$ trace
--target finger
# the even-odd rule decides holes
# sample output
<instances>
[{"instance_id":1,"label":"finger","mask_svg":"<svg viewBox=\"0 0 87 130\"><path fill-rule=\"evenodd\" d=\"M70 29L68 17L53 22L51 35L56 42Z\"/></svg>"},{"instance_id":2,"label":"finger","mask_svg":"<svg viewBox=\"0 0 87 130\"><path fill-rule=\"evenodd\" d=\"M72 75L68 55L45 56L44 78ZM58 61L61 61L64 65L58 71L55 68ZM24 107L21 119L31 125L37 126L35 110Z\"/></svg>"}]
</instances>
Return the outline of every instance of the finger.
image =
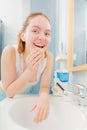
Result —
<instances>
[{"instance_id":1,"label":"finger","mask_svg":"<svg viewBox=\"0 0 87 130\"><path fill-rule=\"evenodd\" d=\"M40 114L39 112L38 120L39 122L43 120L43 117L44 109L41 109Z\"/></svg>"},{"instance_id":2,"label":"finger","mask_svg":"<svg viewBox=\"0 0 87 130\"><path fill-rule=\"evenodd\" d=\"M41 60L40 58L33 66L34 69L37 70L38 70L39 64Z\"/></svg>"},{"instance_id":3,"label":"finger","mask_svg":"<svg viewBox=\"0 0 87 130\"><path fill-rule=\"evenodd\" d=\"M48 117L48 114L47 110L45 110L41 109L38 114L35 118L34 120L36 123L40 122L44 120Z\"/></svg>"},{"instance_id":4,"label":"finger","mask_svg":"<svg viewBox=\"0 0 87 130\"><path fill-rule=\"evenodd\" d=\"M41 61L41 56L37 55L37 56L33 58L32 57L25 63L28 65L32 66L37 63L40 58Z\"/></svg>"},{"instance_id":5,"label":"finger","mask_svg":"<svg viewBox=\"0 0 87 130\"><path fill-rule=\"evenodd\" d=\"M35 110L37 105L35 103L32 108L31 107L30 111L34 111Z\"/></svg>"},{"instance_id":6,"label":"finger","mask_svg":"<svg viewBox=\"0 0 87 130\"><path fill-rule=\"evenodd\" d=\"M38 108L35 114L34 120L37 124L39 121L39 117L41 110L42 109Z\"/></svg>"},{"instance_id":7,"label":"finger","mask_svg":"<svg viewBox=\"0 0 87 130\"><path fill-rule=\"evenodd\" d=\"M38 52L33 52L27 56L26 61L27 62L29 62L36 58L40 53L41 52L36 51Z\"/></svg>"},{"instance_id":8,"label":"finger","mask_svg":"<svg viewBox=\"0 0 87 130\"><path fill-rule=\"evenodd\" d=\"M42 120L44 120L48 117L49 113L49 110L46 109L43 111Z\"/></svg>"},{"instance_id":9,"label":"finger","mask_svg":"<svg viewBox=\"0 0 87 130\"><path fill-rule=\"evenodd\" d=\"M38 63L41 59L41 55L38 55L34 60L33 58L32 64L34 65Z\"/></svg>"},{"instance_id":10,"label":"finger","mask_svg":"<svg viewBox=\"0 0 87 130\"><path fill-rule=\"evenodd\" d=\"M35 52L31 55L32 61L34 59L39 55L40 55L42 54L38 51L36 52Z\"/></svg>"}]
</instances>

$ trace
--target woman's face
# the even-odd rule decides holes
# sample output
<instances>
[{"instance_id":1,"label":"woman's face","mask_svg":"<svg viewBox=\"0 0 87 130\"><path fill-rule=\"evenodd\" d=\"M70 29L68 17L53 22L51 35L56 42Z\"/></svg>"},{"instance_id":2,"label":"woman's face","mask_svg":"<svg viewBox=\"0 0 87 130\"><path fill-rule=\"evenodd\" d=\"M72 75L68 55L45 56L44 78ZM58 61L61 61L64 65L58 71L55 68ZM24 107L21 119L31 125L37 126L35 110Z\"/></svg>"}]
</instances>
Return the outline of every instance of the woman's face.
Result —
<instances>
[{"instance_id":1,"label":"woman's face","mask_svg":"<svg viewBox=\"0 0 87 130\"><path fill-rule=\"evenodd\" d=\"M34 48L38 48L41 49L46 50L46 49L48 46L50 42L51 38L51 27L49 22L44 16L40 16L40 15L36 17L31 20L24 34L24 38L26 43L26 49L30 49L29 50Z\"/></svg>"}]
</instances>

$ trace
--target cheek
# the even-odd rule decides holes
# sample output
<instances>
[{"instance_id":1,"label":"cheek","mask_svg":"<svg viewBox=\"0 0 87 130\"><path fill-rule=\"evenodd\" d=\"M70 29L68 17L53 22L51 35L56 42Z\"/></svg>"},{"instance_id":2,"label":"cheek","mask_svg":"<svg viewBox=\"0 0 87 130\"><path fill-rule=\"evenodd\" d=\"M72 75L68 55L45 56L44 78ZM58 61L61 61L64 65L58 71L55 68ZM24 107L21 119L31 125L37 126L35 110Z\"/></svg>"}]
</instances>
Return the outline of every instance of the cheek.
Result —
<instances>
[{"instance_id":1,"label":"cheek","mask_svg":"<svg viewBox=\"0 0 87 130\"><path fill-rule=\"evenodd\" d=\"M32 42L37 40L38 39L37 36L32 36L31 39Z\"/></svg>"},{"instance_id":2,"label":"cheek","mask_svg":"<svg viewBox=\"0 0 87 130\"><path fill-rule=\"evenodd\" d=\"M51 38L46 38L46 43L45 41L46 45L47 46L50 44Z\"/></svg>"}]
</instances>

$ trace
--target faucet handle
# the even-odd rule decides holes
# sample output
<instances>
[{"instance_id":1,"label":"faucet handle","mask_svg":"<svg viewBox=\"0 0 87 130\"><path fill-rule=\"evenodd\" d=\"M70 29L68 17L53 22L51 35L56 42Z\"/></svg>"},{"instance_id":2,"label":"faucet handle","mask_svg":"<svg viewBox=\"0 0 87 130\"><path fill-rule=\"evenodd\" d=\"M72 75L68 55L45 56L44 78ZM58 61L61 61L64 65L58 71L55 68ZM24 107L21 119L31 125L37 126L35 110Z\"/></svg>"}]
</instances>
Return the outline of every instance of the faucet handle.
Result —
<instances>
[{"instance_id":1,"label":"faucet handle","mask_svg":"<svg viewBox=\"0 0 87 130\"><path fill-rule=\"evenodd\" d=\"M80 96L84 96L84 91L85 93L86 87L84 85L80 84L75 84L76 88L77 86L76 93L80 95Z\"/></svg>"},{"instance_id":2,"label":"faucet handle","mask_svg":"<svg viewBox=\"0 0 87 130\"><path fill-rule=\"evenodd\" d=\"M87 87L83 86L85 85L80 84L76 84L77 88L77 93L80 97L79 100L79 105L87 106Z\"/></svg>"}]
</instances>

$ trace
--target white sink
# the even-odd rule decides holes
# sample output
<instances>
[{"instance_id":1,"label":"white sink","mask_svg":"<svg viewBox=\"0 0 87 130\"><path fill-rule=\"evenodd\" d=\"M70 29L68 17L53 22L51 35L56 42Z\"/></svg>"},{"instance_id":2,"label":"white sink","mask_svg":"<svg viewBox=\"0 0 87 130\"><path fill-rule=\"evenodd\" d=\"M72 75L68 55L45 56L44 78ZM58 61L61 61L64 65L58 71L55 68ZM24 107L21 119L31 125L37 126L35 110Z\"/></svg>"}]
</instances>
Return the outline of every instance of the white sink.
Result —
<instances>
[{"instance_id":1,"label":"white sink","mask_svg":"<svg viewBox=\"0 0 87 130\"><path fill-rule=\"evenodd\" d=\"M58 97L50 97L50 113L48 119L42 122L37 124L33 122L34 112L31 112L29 111L35 101L36 101L37 97L33 96L29 96L27 97L23 97L12 99L8 99L3 102L1 106L1 113L0 113L2 121L2 128L0 128L0 130L6 130L5 127L8 130L12 128L15 130L83 130L83 128L86 122L86 119L83 113L76 107L70 103L66 102L62 100L58 99Z\"/></svg>"}]
</instances>

